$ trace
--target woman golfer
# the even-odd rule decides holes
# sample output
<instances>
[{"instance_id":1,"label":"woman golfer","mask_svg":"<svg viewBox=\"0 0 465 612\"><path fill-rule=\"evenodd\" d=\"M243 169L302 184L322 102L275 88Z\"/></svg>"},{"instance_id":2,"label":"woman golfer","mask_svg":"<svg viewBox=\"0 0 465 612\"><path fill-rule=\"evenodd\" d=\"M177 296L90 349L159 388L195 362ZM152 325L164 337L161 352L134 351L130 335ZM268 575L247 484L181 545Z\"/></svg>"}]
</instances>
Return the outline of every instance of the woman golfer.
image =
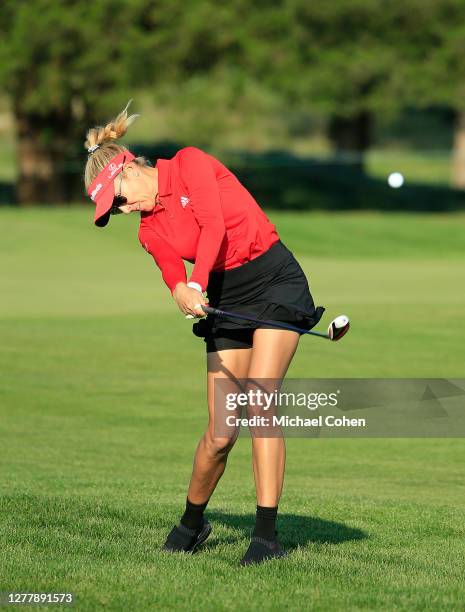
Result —
<instances>
[{"instance_id":1,"label":"woman golfer","mask_svg":"<svg viewBox=\"0 0 465 612\"><path fill-rule=\"evenodd\" d=\"M158 159L155 168L144 157L136 157L125 147L116 143L138 115L126 116L130 101L125 109L105 127L95 127L88 131L85 145L89 153L84 176L87 193L96 205L94 221L98 227L106 226L111 214L140 212L139 240L143 248L153 257L174 300L182 313L201 318L193 327L194 334L204 338L207 356L207 387L209 422L196 450L184 515L168 535L163 547L167 551L193 552L210 535L211 525L202 515L225 468L228 455L237 438L238 430L226 437L214 437L214 378L224 377L232 380L262 378L283 379L297 348L300 336L298 332L237 319L206 316L200 306L206 304L259 318L284 322L309 330L317 324L325 309L320 307L315 308L306 277L293 254L280 239L276 229L252 196L229 169L214 157L193 146L182 147L171 159ZM287 555L279 544L275 527L278 507L283 485L285 461L285 445L282 437L252 437L253 468L256 490L256 523L241 566ZM188 283L183 259L195 264Z\"/></svg>"}]
</instances>

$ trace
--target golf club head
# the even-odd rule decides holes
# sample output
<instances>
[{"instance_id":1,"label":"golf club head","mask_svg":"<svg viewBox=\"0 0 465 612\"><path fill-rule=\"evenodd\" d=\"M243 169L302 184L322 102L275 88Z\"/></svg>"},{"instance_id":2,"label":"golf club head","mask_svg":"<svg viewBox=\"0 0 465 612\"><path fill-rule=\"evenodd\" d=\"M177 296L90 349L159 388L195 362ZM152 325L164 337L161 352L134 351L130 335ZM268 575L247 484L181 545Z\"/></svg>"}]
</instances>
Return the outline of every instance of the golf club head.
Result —
<instances>
[{"instance_id":1,"label":"golf club head","mask_svg":"<svg viewBox=\"0 0 465 612\"><path fill-rule=\"evenodd\" d=\"M344 315L340 315L333 320L330 324L328 328L328 336L330 340L335 341L339 340L346 334L350 327L349 318Z\"/></svg>"}]
</instances>

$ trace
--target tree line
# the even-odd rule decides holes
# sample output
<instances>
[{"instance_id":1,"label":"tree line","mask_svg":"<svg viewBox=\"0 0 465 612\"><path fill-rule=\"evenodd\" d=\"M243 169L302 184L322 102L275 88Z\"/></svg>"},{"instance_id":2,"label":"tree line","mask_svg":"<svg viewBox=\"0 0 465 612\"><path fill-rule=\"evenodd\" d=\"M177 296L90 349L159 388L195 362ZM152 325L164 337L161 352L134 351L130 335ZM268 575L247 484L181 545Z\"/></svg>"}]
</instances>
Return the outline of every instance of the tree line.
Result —
<instances>
[{"instance_id":1,"label":"tree line","mask_svg":"<svg viewBox=\"0 0 465 612\"><path fill-rule=\"evenodd\" d=\"M370 146L377 116L396 118L405 108L449 107L454 118L454 186L465 189L465 3L461 0L332 0L322 3L299 0L277 0L273 2L237 0L222 4L209 0L107 0L59 2L52 0L3 0L0 16L0 86L11 101L16 127L19 172L17 190L18 202L57 202L71 200L82 194L82 176L70 168L77 158L84 159L82 147L86 128L115 113L114 99L130 99L134 88L156 88L168 80L174 85L197 74L208 75L221 66L234 68L238 97L244 82L251 78L275 93L292 112L301 109L327 116L327 131L335 153L353 153L363 171L363 155Z\"/></svg>"}]
</instances>

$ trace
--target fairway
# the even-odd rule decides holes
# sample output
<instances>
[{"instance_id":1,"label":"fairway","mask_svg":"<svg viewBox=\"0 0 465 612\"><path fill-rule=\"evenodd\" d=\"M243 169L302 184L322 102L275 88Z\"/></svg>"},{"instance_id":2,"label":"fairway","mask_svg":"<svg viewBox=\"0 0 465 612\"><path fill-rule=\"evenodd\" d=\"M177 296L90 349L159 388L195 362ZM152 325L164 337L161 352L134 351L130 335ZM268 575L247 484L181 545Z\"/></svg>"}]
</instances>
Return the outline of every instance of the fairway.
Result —
<instances>
[{"instance_id":1,"label":"fairway","mask_svg":"<svg viewBox=\"0 0 465 612\"><path fill-rule=\"evenodd\" d=\"M464 439L288 439L286 473L277 526L282 545L292 553L286 559L244 569L238 566L255 521L255 495L249 438L239 438L205 514L213 526L213 534L195 556L162 554L158 549L183 509L195 449L207 422L205 347L174 303L156 265L137 240L138 218L115 217L106 230L93 227L91 206L1 210L0 393L1 458L0 469L0 591L75 593L78 610L374 610L462 610L465 598ZM340 344L304 336L286 377L464 377L465 214L423 215L364 213L282 213L266 212L307 275L316 304L327 308L319 332L338 314L348 314L352 329Z\"/></svg>"}]
</instances>

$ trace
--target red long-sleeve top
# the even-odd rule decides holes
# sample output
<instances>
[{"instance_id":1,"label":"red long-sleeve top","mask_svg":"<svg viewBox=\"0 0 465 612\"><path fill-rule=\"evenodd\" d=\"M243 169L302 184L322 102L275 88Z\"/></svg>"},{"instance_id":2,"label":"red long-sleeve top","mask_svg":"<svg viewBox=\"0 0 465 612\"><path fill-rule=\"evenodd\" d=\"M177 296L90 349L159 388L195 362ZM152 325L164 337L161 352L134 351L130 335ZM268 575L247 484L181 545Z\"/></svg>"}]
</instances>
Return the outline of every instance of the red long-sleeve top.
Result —
<instances>
[{"instance_id":1,"label":"red long-sleeve top","mask_svg":"<svg viewBox=\"0 0 465 612\"><path fill-rule=\"evenodd\" d=\"M158 198L160 202L153 210L141 212L141 219L138 237L141 244L153 257L162 274L163 279L172 293L178 281L187 282L184 260L195 263L189 280L200 284L202 291L206 290L210 271L230 269L253 259L264 252L279 239L278 231L252 196L232 172L213 156L192 145L179 150L172 159L158 159L156 165L158 172Z\"/></svg>"}]
</instances>

